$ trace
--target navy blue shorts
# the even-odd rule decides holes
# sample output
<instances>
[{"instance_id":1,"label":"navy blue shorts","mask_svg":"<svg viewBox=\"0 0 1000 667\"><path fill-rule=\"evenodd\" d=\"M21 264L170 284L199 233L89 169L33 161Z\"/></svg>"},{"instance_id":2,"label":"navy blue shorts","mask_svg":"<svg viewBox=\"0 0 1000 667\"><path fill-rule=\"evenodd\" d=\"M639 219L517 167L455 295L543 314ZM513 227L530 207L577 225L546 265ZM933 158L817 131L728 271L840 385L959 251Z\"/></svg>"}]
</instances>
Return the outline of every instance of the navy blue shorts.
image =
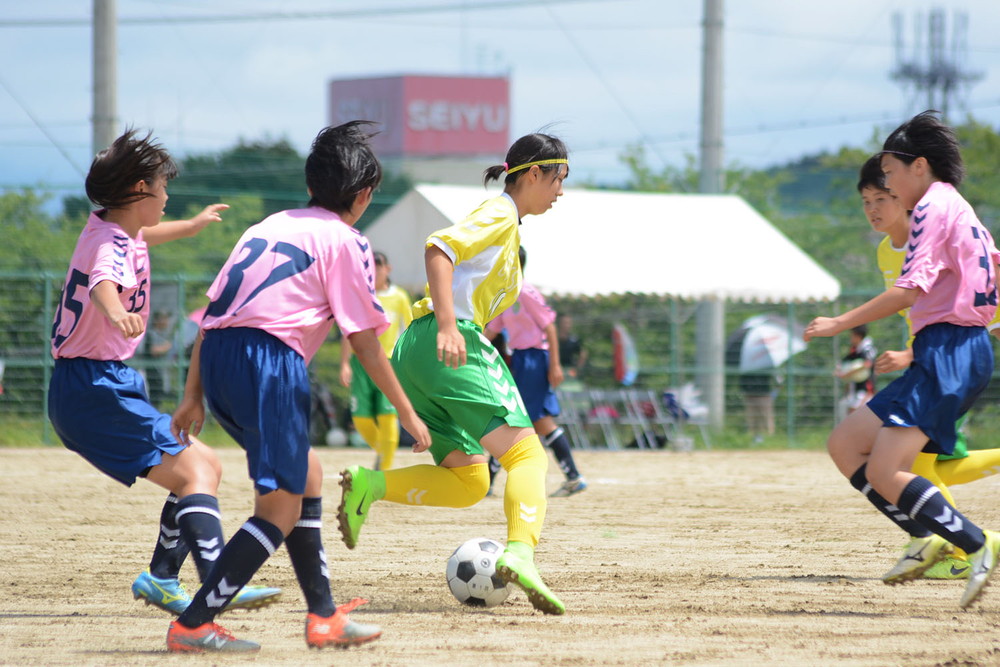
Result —
<instances>
[{"instance_id":1,"label":"navy blue shorts","mask_svg":"<svg viewBox=\"0 0 1000 667\"><path fill-rule=\"evenodd\" d=\"M206 330L200 358L202 384L209 409L222 426L247 453L249 475L261 494L280 489L296 494L304 494L308 469L310 393L306 364L302 356L282 342L264 331L252 327Z\"/></svg>"},{"instance_id":2,"label":"navy blue shorts","mask_svg":"<svg viewBox=\"0 0 1000 667\"><path fill-rule=\"evenodd\" d=\"M549 351L536 348L514 350L511 357L511 370L529 417L533 423L545 416L557 416L561 413L558 400L550 385L548 377L549 365Z\"/></svg>"},{"instance_id":3,"label":"navy blue shorts","mask_svg":"<svg viewBox=\"0 0 1000 667\"><path fill-rule=\"evenodd\" d=\"M951 455L957 439L956 423L968 410L990 381L994 367L994 356L989 334L983 327L967 327L944 323L927 326L916 334L913 344L914 361L904 374L877 393L867 405L887 427L919 427L930 439L923 452Z\"/></svg>"},{"instance_id":4,"label":"navy blue shorts","mask_svg":"<svg viewBox=\"0 0 1000 667\"><path fill-rule=\"evenodd\" d=\"M48 391L48 412L55 431L67 448L79 454L101 471L129 487L150 468L161 463L163 452L174 456L185 448L176 441L170 430L171 417L157 410L148 400L144 379L138 372L119 361L101 361L82 358L56 359Z\"/></svg>"}]
</instances>

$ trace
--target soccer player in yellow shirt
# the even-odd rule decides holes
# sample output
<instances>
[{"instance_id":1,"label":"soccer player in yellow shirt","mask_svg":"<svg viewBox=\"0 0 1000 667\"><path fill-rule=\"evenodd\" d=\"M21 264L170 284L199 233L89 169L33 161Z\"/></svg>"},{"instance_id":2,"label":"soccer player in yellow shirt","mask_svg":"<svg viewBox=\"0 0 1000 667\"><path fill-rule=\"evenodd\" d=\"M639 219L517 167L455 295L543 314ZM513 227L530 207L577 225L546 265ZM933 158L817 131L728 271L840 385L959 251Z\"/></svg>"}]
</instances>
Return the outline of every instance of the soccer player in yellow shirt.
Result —
<instances>
[{"instance_id":1,"label":"soccer player in yellow shirt","mask_svg":"<svg viewBox=\"0 0 1000 667\"><path fill-rule=\"evenodd\" d=\"M420 465L380 472L356 466L342 472L343 495L337 519L346 545L353 549L373 501L382 499L409 505L469 507L484 498L489 487L488 457L495 456L507 472L503 506L508 528L506 551L498 558L497 571L505 581L520 587L536 609L548 614L564 614L565 606L546 585L535 567L534 554L545 515L547 458L512 377L500 354L483 334L484 325L516 302L522 285L518 259L520 217L545 213L562 193L562 184L569 170L566 147L560 139L540 133L520 137L508 151L505 163L485 170L484 185L505 175L503 193L483 203L461 222L432 234L424 245L429 296L414 305L414 320L398 341L391 362L407 395L431 432L434 465Z\"/></svg>"}]
</instances>

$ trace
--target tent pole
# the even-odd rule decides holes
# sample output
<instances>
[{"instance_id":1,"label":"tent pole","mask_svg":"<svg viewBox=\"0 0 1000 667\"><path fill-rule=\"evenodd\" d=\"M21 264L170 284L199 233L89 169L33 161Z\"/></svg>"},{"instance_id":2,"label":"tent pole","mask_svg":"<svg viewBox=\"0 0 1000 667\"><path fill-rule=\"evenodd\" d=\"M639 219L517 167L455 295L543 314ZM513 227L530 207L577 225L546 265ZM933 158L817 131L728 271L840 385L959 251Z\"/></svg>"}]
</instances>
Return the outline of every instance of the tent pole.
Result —
<instances>
[{"instance_id":1,"label":"tent pole","mask_svg":"<svg viewBox=\"0 0 1000 667\"><path fill-rule=\"evenodd\" d=\"M696 314L698 384L702 398L708 409L709 428L716 432L720 431L724 423L725 414L724 342L725 303L722 299L714 298L701 301Z\"/></svg>"}]
</instances>

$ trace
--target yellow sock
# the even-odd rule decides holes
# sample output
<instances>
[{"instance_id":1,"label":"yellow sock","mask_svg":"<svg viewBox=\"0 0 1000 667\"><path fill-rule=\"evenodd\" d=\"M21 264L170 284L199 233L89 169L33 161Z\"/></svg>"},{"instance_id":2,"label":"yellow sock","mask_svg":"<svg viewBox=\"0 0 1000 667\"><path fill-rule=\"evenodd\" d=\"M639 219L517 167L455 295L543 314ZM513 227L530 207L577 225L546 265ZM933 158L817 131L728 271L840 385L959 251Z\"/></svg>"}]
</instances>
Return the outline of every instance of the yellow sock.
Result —
<instances>
[{"instance_id":1,"label":"yellow sock","mask_svg":"<svg viewBox=\"0 0 1000 667\"><path fill-rule=\"evenodd\" d=\"M446 468L434 465L419 465L385 471L386 493L383 499L403 504L462 508L472 506L484 498L489 488L489 478L488 465L484 463L454 468Z\"/></svg>"},{"instance_id":2,"label":"yellow sock","mask_svg":"<svg viewBox=\"0 0 1000 667\"><path fill-rule=\"evenodd\" d=\"M938 461L935 468L942 480L949 484L963 484L981 479L997 474L1000 470L1000 449L991 449L989 450L971 450L967 458Z\"/></svg>"},{"instance_id":3,"label":"yellow sock","mask_svg":"<svg viewBox=\"0 0 1000 667\"><path fill-rule=\"evenodd\" d=\"M518 442L498 460L507 472L507 479L504 491L504 512L508 522L508 542L522 542L534 548L538 543L546 511L545 479L548 465L548 459L537 435L531 435Z\"/></svg>"},{"instance_id":4,"label":"yellow sock","mask_svg":"<svg viewBox=\"0 0 1000 667\"><path fill-rule=\"evenodd\" d=\"M937 487L949 504L953 507L957 507L953 497L950 491L940 475L940 462L938 462L936 454L920 452L917 456L911 469L912 472L925 478ZM953 556L962 559L966 559L968 554L955 545Z\"/></svg>"},{"instance_id":5,"label":"yellow sock","mask_svg":"<svg viewBox=\"0 0 1000 667\"><path fill-rule=\"evenodd\" d=\"M399 437L398 416L394 414L384 414L376 416L377 430L377 443L376 450L380 458L380 465L382 470L387 470L391 469L399 443Z\"/></svg>"},{"instance_id":6,"label":"yellow sock","mask_svg":"<svg viewBox=\"0 0 1000 667\"><path fill-rule=\"evenodd\" d=\"M377 443L378 445L378 429L375 419L368 417L353 416L352 419L355 428L369 447L378 452Z\"/></svg>"}]
</instances>

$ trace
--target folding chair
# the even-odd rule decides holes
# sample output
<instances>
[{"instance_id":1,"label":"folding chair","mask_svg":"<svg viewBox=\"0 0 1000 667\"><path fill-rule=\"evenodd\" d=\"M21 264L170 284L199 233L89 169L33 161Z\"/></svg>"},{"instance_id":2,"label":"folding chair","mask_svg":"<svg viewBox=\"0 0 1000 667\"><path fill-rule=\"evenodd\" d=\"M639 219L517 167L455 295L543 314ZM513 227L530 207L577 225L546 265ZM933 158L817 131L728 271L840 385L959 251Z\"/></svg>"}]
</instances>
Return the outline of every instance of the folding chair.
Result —
<instances>
[{"instance_id":1,"label":"folding chair","mask_svg":"<svg viewBox=\"0 0 1000 667\"><path fill-rule=\"evenodd\" d=\"M564 391L556 389L556 395L560 405L560 414L556 421L568 430L571 443L575 448L591 449L592 445L587 434L586 423L586 417L588 406L588 400L584 393L577 391Z\"/></svg>"},{"instance_id":2,"label":"folding chair","mask_svg":"<svg viewBox=\"0 0 1000 667\"><path fill-rule=\"evenodd\" d=\"M620 421L631 427L636 444L640 448L657 449L660 445L651 419L653 406L649 406L652 391L637 389L623 389L620 393L622 402L625 408L625 414ZM666 434L663 439L667 439Z\"/></svg>"},{"instance_id":3,"label":"folding chair","mask_svg":"<svg viewBox=\"0 0 1000 667\"><path fill-rule=\"evenodd\" d=\"M588 393L591 405L587 413L587 424L600 426L607 448L614 450L621 450L621 442L617 432L618 422L621 416L621 412L616 404L618 399L614 392L595 389L591 389Z\"/></svg>"}]
</instances>

